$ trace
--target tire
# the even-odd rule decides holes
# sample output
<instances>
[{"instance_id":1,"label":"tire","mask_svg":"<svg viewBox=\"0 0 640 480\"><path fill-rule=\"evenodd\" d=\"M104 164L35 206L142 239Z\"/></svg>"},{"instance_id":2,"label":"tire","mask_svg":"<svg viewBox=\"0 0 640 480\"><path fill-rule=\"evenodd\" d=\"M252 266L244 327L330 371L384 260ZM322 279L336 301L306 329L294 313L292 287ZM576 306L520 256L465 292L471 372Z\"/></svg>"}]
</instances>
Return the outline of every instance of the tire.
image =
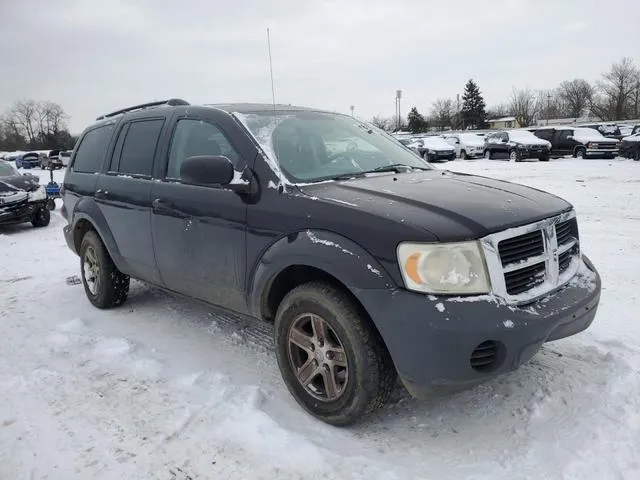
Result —
<instances>
[{"instance_id":1,"label":"tire","mask_svg":"<svg viewBox=\"0 0 640 480\"><path fill-rule=\"evenodd\" d=\"M634 161L640 161L640 149L637 149L634 156Z\"/></svg>"},{"instance_id":2,"label":"tire","mask_svg":"<svg viewBox=\"0 0 640 480\"><path fill-rule=\"evenodd\" d=\"M95 231L90 230L84 236L79 250L82 281L88 300L96 307L102 309L112 308L123 304L127 297L131 278L117 270L103 243Z\"/></svg>"},{"instance_id":3,"label":"tire","mask_svg":"<svg viewBox=\"0 0 640 480\"><path fill-rule=\"evenodd\" d=\"M49 225L50 221L50 211L45 207L38 209L33 215L31 222L34 227L39 228L45 227Z\"/></svg>"},{"instance_id":4,"label":"tire","mask_svg":"<svg viewBox=\"0 0 640 480\"><path fill-rule=\"evenodd\" d=\"M299 286L288 293L279 306L275 322L275 341L278 366L288 390L299 404L310 414L327 423L337 426L345 426L355 423L364 416L385 405L394 389L397 374L389 354L382 340L361 311L345 293L326 283L310 283ZM302 339L306 347L301 347L291 341L292 332L297 332L296 338ZM308 375L306 381L299 380L297 374L301 375L306 367ZM316 331L325 332L324 336L315 336ZM319 337L327 338L326 342L318 341ZM315 327L324 324L324 328Z\"/></svg>"},{"instance_id":5,"label":"tire","mask_svg":"<svg viewBox=\"0 0 640 480\"><path fill-rule=\"evenodd\" d=\"M545 162L549 162L550 161L550 157L547 155L541 157L540 156L539 161Z\"/></svg>"},{"instance_id":6,"label":"tire","mask_svg":"<svg viewBox=\"0 0 640 480\"><path fill-rule=\"evenodd\" d=\"M55 200L51 198L49 198L46 203L46 208L50 211L56 210L55 209L56 207Z\"/></svg>"},{"instance_id":7,"label":"tire","mask_svg":"<svg viewBox=\"0 0 640 480\"><path fill-rule=\"evenodd\" d=\"M584 159L586 156L586 151L584 148L580 147L575 150L574 157Z\"/></svg>"},{"instance_id":8,"label":"tire","mask_svg":"<svg viewBox=\"0 0 640 480\"><path fill-rule=\"evenodd\" d=\"M509 152L509 160L511 161L520 162L521 160L521 156L517 150L513 149Z\"/></svg>"},{"instance_id":9,"label":"tire","mask_svg":"<svg viewBox=\"0 0 640 480\"><path fill-rule=\"evenodd\" d=\"M467 155L465 150L461 150L461 151L460 155L461 159L466 160L468 160L469 157Z\"/></svg>"},{"instance_id":10,"label":"tire","mask_svg":"<svg viewBox=\"0 0 640 480\"><path fill-rule=\"evenodd\" d=\"M492 154L490 150L485 150L484 154L484 158L488 160L491 160L492 158Z\"/></svg>"}]
</instances>

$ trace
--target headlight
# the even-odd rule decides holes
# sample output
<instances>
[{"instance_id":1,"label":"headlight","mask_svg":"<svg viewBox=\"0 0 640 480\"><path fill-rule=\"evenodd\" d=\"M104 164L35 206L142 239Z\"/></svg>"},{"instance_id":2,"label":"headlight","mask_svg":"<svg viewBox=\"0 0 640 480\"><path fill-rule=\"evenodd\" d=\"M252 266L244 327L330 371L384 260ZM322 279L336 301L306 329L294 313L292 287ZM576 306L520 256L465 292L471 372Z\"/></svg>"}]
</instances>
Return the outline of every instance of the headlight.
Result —
<instances>
[{"instance_id":1,"label":"headlight","mask_svg":"<svg viewBox=\"0 0 640 480\"><path fill-rule=\"evenodd\" d=\"M425 244L401 243L397 249L397 254L400 268L406 288L410 290L426 293L461 294L484 294L490 292L490 286L484 256L477 241L457 243L441 244Z\"/></svg>"},{"instance_id":2,"label":"headlight","mask_svg":"<svg viewBox=\"0 0 640 480\"><path fill-rule=\"evenodd\" d=\"M29 192L29 196L28 197L29 201L35 201L44 200L46 197L46 191L45 187L41 185L35 191Z\"/></svg>"},{"instance_id":3,"label":"headlight","mask_svg":"<svg viewBox=\"0 0 640 480\"><path fill-rule=\"evenodd\" d=\"M527 146L522 144L518 144L517 147L517 148L522 149L527 149Z\"/></svg>"}]
</instances>

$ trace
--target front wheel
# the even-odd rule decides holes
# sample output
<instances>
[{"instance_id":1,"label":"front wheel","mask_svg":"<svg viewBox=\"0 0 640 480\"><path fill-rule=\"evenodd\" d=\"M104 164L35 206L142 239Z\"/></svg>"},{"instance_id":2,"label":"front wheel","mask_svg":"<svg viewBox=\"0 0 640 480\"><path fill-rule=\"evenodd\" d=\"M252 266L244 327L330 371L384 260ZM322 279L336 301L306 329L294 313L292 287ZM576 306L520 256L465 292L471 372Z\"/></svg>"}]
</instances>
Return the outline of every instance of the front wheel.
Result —
<instances>
[{"instance_id":1,"label":"front wheel","mask_svg":"<svg viewBox=\"0 0 640 480\"><path fill-rule=\"evenodd\" d=\"M586 156L586 150L583 148L580 148L576 149L574 156L577 158L584 159Z\"/></svg>"},{"instance_id":2,"label":"front wheel","mask_svg":"<svg viewBox=\"0 0 640 480\"><path fill-rule=\"evenodd\" d=\"M462 150L460 155L462 160L467 160L468 158L467 154L465 150Z\"/></svg>"},{"instance_id":3,"label":"front wheel","mask_svg":"<svg viewBox=\"0 0 640 480\"><path fill-rule=\"evenodd\" d=\"M485 150L484 154L484 158L488 160L490 160L492 159L492 155L490 150Z\"/></svg>"},{"instance_id":4,"label":"front wheel","mask_svg":"<svg viewBox=\"0 0 640 480\"><path fill-rule=\"evenodd\" d=\"M105 309L121 305L127 298L130 282L129 277L118 270L112 260L97 233L89 230L85 235L80 246L81 274L85 292L90 302L98 308Z\"/></svg>"},{"instance_id":5,"label":"front wheel","mask_svg":"<svg viewBox=\"0 0 640 480\"><path fill-rule=\"evenodd\" d=\"M38 209L33 215L31 222L34 227L39 228L45 227L49 225L50 221L50 210L45 207Z\"/></svg>"},{"instance_id":6,"label":"front wheel","mask_svg":"<svg viewBox=\"0 0 640 480\"><path fill-rule=\"evenodd\" d=\"M279 306L275 322L275 338L277 362L287 388L299 404L312 415L332 425L345 426L354 423L367 414L385 405L395 385L396 373L391 357L378 334L358 307L345 293L328 284L320 283L310 283L298 287L289 292Z\"/></svg>"},{"instance_id":7,"label":"front wheel","mask_svg":"<svg viewBox=\"0 0 640 480\"><path fill-rule=\"evenodd\" d=\"M509 154L509 157L510 161L519 162L521 159L521 157L518 151L514 150L511 150Z\"/></svg>"}]
</instances>

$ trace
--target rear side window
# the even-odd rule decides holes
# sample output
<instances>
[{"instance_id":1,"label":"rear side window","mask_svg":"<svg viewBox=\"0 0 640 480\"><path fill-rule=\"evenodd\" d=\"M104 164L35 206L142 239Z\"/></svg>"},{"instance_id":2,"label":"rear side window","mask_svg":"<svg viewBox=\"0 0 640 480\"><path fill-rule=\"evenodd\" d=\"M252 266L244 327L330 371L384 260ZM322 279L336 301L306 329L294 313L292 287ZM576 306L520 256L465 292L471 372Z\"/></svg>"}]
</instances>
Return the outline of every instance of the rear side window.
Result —
<instances>
[{"instance_id":1,"label":"rear side window","mask_svg":"<svg viewBox=\"0 0 640 480\"><path fill-rule=\"evenodd\" d=\"M95 173L101 171L103 162L113 131L113 125L106 125L89 131L85 134L78 146L72 168L74 172L85 173Z\"/></svg>"},{"instance_id":2,"label":"rear side window","mask_svg":"<svg viewBox=\"0 0 640 480\"><path fill-rule=\"evenodd\" d=\"M131 123L123 129L121 136L124 135L124 140L118 164L113 170L123 174L147 176L151 176L155 151L164 121L163 119L154 119L152 120L139 121Z\"/></svg>"}]
</instances>

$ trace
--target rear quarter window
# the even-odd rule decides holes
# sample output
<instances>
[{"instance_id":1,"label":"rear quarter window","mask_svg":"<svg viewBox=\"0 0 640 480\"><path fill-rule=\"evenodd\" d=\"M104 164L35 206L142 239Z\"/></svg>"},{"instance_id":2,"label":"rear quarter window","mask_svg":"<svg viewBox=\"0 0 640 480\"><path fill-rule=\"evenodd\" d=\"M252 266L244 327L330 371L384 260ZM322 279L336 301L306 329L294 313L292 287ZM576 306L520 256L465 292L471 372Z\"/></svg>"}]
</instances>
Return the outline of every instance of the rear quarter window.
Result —
<instances>
[{"instance_id":1,"label":"rear quarter window","mask_svg":"<svg viewBox=\"0 0 640 480\"><path fill-rule=\"evenodd\" d=\"M80 173L95 173L101 171L104 160L113 131L113 125L106 125L91 130L85 133L79 143L72 166L72 171Z\"/></svg>"}]
</instances>

